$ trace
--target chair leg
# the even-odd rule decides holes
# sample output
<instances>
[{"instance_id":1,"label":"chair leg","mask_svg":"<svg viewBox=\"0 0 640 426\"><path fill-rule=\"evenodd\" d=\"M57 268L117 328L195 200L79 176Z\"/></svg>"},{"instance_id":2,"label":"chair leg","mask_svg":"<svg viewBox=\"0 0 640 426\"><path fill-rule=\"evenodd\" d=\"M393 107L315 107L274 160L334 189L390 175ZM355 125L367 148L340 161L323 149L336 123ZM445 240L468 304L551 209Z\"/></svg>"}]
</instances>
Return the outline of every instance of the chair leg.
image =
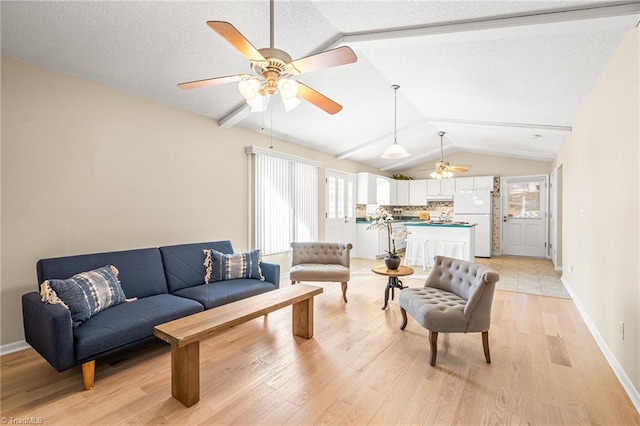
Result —
<instances>
[{"instance_id":1,"label":"chair leg","mask_svg":"<svg viewBox=\"0 0 640 426\"><path fill-rule=\"evenodd\" d=\"M407 324L407 316L406 311L405 309L401 307L401 313L403 318L403 322L400 328L402 330L404 330L406 328Z\"/></svg>"},{"instance_id":2,"label":"chair leg","mask_svg":"<svg viewBox=\"0 0 640 426\"><path fill-rule=\"evenodd\" d=\"M89 390L93 389L94 384L95 372L95 360L93 360L82 364L82 371L83 379L85 390Z\"/></svg>"},{"instance_id":3,"label":"chair leg","mask_svg":"<svg viewBox=\"0 0 640 426\"><path fill-rule=\"evenodd\" d=\"M347 293L348 282L342 282L341 285L342 285L342 289L343 299L345 303L349 302L347 300L346 291Z\"/></svg>"},{"instance_id":4,"label":"chair leg","mask_svg":"<svg viewBox=\"0 0 640 426\"><path fill-rule=\"evenodd\" d=\"M291 283L291 285L295 285L296 283L296 281L292 280Z\"/></svg>"},{"instance_id":5,"label":"chair leg","mask_svg":"<svg viewBox=\"0 0 640 426\"><path fill-rule=\"evenodd\" d=\"M487 363L491 363L489 347L488 332L489 331L484 331L486 332L482 332L482 339L484 352L485 358Z\"/></svg>"},{"instance_id":6,"label":"chair leg","mask_svg":"<svg viewBox=\"0 0 640 426\"><path fill-rule=\"evenodd\" d=\"M435 366L437 354L437 342L438 332L434 332L430 330L429 332L430 350L430 364L431 366Z\"/></svg>"}]
</instances>

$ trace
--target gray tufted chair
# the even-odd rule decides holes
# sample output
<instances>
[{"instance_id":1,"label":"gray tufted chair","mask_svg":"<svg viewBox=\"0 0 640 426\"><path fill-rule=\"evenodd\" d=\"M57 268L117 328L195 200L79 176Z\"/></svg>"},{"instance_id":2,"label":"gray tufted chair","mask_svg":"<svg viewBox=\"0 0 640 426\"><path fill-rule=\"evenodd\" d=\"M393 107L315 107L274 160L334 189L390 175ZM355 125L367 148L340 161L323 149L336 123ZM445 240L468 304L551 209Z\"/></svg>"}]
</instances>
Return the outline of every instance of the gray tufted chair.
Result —
<instances>
[{"instance_id":1,"label":"gray tufted chair","mask_svg":"<svg viewBox=\"0 0 640 426\"><path fill-rule=\"evenodd\" d=\"M433 367L436 361L438 333L481 332L486 363L490 363L488 334L495 283L499 280L499 275L489 267L461 260L437 255L433 269L427 278L423 288L405 288L400 292L399 301L403 318L402 331L407 326L407 312L419 323L429 331L430 351L430 363Z\"/></svg>"},{"instance_id":2,"label":"gray tufted chair","mask_svg":"<svg viewBox=\"0 0 640 426\"><path fill-rule=\"evenodd\" d=\"M292 285L298 282L305 281L328 282L341 282L344 302L347 302L346 292L347 290L347 284L350 278L350 251L352 248L352 244L339 243L333 242L291 242L292 256L292 267L290 271L290 277Z\"/></svg>"}]
</instances>

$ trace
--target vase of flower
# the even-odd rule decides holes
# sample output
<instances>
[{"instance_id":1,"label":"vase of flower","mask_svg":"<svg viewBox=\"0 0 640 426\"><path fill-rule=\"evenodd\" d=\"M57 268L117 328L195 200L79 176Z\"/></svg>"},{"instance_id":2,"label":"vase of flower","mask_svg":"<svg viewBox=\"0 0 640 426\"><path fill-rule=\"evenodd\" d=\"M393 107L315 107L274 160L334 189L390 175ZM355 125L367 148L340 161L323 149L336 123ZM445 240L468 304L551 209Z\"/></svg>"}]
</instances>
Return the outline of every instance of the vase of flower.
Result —
<instances>
[{"instance_id":1,"label":"vase of flower","mask_svg":"<svg viewBox=\"0 0 640 426\"><path fill-rule=\"evenodd\" d=\"M391 270L395 270L399 268L401 262L401 258L399 256L395 257L389 257L392 255L387 255L384 259L385 264L387 268Z\"/></svg>"},{"instance_id":2,"label":"vase of flower","mask_svg":"<svg viewBox=\"0 0 640 426\"><path fill-rule=\"evenodd\" d=\"M388 254L384 259L387 269L396 270L400 265L401 259L396 250L395 241L392 237L392 226L391 224L394 218L390 213L381 207L378 207L373 215L368 218L372 223L366 228L368 229L387 230L388 250L384 251Z\"/></svg>"}]
</instances>

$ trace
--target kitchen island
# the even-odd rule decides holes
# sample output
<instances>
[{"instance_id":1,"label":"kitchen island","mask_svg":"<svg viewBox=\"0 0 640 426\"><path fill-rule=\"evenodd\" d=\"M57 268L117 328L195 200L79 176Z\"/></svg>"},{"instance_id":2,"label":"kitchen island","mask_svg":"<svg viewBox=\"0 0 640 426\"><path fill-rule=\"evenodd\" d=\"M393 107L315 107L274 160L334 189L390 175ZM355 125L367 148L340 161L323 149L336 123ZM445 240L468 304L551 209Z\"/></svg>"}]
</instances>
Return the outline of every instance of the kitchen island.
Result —
<instances>
[{"instance_id":1,"label":"kitchen island","mask_svg":"<svg viewBox=\"0 0 640 426\"><path fill-rule=\"evenodd\" d=\"M464 260L473 262L475 257L475 223L449 222L441 223L425 221L418 222L407 222L406 224L408 235L407 240L415 239L428 242L426 243L428 254L428 263L431 264L435 255L440 255L457 258ZM405 254L416 265L415 259L422 256L421 252L422 248L421 244L412 243Z\"/></svg>"}]
</instances>

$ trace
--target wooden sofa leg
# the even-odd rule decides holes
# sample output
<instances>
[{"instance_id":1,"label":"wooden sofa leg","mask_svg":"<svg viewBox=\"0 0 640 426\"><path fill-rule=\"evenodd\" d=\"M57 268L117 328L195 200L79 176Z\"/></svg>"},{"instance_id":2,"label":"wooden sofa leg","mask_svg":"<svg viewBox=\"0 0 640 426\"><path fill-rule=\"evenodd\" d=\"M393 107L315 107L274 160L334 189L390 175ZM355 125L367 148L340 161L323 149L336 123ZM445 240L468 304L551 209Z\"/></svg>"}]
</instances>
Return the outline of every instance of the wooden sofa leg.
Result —
<instances>
[{"instance_id":1,"label":"wooden sofa leg","mask_svg":"<svg viewBox=\"0 0 640 426\"><path fill-rule=\"evenodd\" d=\"M406 328L407 324L407 316L406 311L405 309L401 307L401 313L403 318L403 322L400 328L402 330L404 330Z\"/></svg>"},{"instance_id":2,"label":"wooden sofa leg","mask_svg":"<svg viewBox=\"0 0 640 426\"><path fill-rule=\"evenodd\" d=\"M348 303L346 294L348 285L348 283L347 282L342 282L342 289L343 299L345 303Z\"/></svg>"},{"instance_id":3,"label":"wooden sofa leg","mask_svg":"<svg viewBox=\"0 0 640 426\"><path fill-rule=\"evenodd\" d=\"M296 283L296 281L292 280L291 283L291 285L295 285Z\"/></svg>"},{"instance_id":4,"label":"wooden sofa leg","mask_svg":"<svg viewBox=\"0 0 640 426\"><path fill-rule=\"evenodd\" d=\"M430 364L431 366L435 366L437 354L437 342L438 332L429 331L430 351Z\"/></svg>"},{"instance_id":5,"label":"wooden sofa leg","mask_svg":"<svg viewBox=\"0 0 640 426\"><path fill-rule=\"evenodd\" d=\"M95 360L93 360L82 364L82 371L83 379L85 390L89 390L93 389L94 384L95 372Z\"/></svg>"},{"instance_id":6,"label":"wooden sofa leg","mask_svg":"<svg viewBox=\"0 0 640 426\"><path fill-rule=\"evenodd\" d=\"M488 332L489 331L484 331L486 332L482 332L482 338L483 346L486 362L490 364L491 363L489 347Z\"/></svg>"}]
</instances>

